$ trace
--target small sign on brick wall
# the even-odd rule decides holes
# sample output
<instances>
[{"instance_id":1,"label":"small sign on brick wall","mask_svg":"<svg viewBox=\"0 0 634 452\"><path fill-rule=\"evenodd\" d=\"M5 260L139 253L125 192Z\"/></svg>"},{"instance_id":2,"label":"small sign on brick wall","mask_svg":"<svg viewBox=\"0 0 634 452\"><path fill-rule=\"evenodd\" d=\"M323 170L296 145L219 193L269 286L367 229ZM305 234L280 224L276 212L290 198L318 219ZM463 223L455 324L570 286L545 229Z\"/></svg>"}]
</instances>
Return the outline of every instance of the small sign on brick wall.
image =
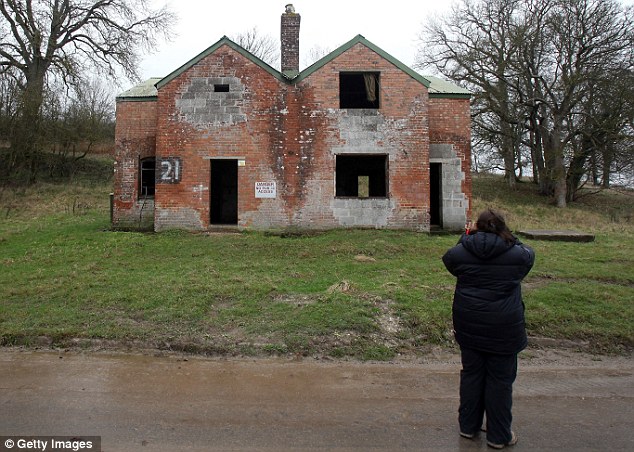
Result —
<instances>
[{"instance_id":1,"label":"small sign on brick wall","mask_svg":"<svg viewBox=\"0 0 634 452\"><path fill-rule=\"evenodd\" d=\"M269 181L267 182L255 182L255 198L276 198L276 181Z\"/></svg>"}]
</instances>

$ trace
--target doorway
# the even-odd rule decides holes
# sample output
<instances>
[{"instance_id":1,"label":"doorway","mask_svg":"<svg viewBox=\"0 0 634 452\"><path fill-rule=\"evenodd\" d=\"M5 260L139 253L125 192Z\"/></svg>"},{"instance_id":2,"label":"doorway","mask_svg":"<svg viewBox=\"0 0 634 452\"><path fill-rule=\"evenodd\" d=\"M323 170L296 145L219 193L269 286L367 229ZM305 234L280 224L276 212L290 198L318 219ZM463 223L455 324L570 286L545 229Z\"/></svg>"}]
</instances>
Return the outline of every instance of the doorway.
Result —
<instances>
[{"instance_id":1,"label":"doorway","mask_svg":"<svg viewBox=\"0 0 634 452\"><path fill-rule=\"evenodd\" d=\"M210 197L210 224L233 225L237 225L238 219L238 160L234 159L211 159L211 166Z\"/></svg>"},{"instance_id":2,"label":"doorway","mask_svg":"<svg viewBox=\"0 0 634 452\"><path fill-rule=\"evenodd\" d=\"M430 163L430 226L442 228L443 227L442 220L442 163Z\"/></svg>"}]
</instances>

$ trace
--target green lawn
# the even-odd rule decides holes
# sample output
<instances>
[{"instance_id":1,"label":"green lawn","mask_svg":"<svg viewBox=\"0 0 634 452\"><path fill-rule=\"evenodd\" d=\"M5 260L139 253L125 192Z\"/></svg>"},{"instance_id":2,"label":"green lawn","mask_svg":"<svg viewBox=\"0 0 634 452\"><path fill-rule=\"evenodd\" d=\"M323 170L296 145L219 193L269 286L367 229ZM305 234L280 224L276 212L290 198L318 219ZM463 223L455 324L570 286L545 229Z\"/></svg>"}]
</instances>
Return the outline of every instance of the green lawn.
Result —
<instances>
[{"instance_id":1,"label":"green lawn","mask_svg":"<svg viewBox=\"0 0 634 452\"><path fill-rule=\"evenodd\" d=\"M87 346L102 343L160 348L212 354L314 354L365 359L388 359L399 353L414 354L429 345L452 345L451 306L454 278L446 272L439 257L457 241L457 235L442 236L383 230L339 230L301 235L254 232L219 234L110 232L107 185L78 183L71 185L43 185L18 193L4 191L0 200L0 336L1 344ZM563 213L532 193L530 184L501 199L504 187L499 179L474 179L475 209L493 206L506 212L513 229L539 213L548 227L578 225L579 218L592 218L581 227L597 234L596 242L580 244L524 240L537 250L537 261L524 286L529 335L588 341L593 349L615 351L632 348L634 341L634 228L622 201L594 206L580 203ZM534 197L534 203L518 202L518 198Z\"/></svg>"}]
</instances>

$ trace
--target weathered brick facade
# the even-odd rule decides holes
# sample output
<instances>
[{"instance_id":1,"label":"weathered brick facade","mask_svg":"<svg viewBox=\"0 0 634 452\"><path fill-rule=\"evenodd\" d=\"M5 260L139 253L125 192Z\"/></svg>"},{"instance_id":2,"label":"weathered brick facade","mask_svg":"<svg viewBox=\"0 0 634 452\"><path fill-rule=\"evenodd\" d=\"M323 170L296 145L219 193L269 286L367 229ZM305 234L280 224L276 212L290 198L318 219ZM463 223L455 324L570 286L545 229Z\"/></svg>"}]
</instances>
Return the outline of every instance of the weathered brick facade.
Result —
<instances>
[{"instance_id":1,"label":"weathered brick facade","mask_svg":"<svg viewBox=\"0 0 634 452\"><path fill-rule=\"evenodd\" d=\"M149 99L139 96L130 101L122 102L117 102L116 118L117 117L115 134L116 138L115 154L113 224L120 228L143 229L149 229L153 227L154 221L154 199L150 196L145 196L140 192L139 175L139 166L142 159L156 156L157 106L155 99Z\"/></svg>"},{"instance_id":2,"label":"weathered brick facade","mask_svg":"<svg viewBox=\"0 0 634 452\"><path fill-rule=\"evenodd\" d=\"M442 223L444 227L452 229L460 228L465 221L465 216L471 219L471 152L470 145L471 141L470 128L471 124L469 99L437 96L433 93L430 97L429 119L430 123L430 163L437 163L442 165L442 189L440 207L443 219Z\"/></svg>"},{"instance_id":3,"label":"weathered brick facade","mask_svg":"<svg viewBox=\"0 0 634 452\"><path fill-rule=\"evenodd\" d=\"M306 228L369 227L429 231L434 209L437 224L449 228L461 228L469 214L471 192L469 94L440 80L425 78L408 68L359 35L302 73L289 66L281 74L225 37L166 78L154 80L121 95L117 103L114 226L128 228L147 225L152 219L155 231L173 228L205 230L220 223L255 229L295 227ZM155 192L152 200L139 194L139 161L153 155L156 160ZM364 93L360 105L342 109L346 73L354 84L359 76ZM430 192L430 162L442 165L441 188ZM292 15L290 23L299 30L299 15L288 11L282 18Z\"/></svg>"}]
</instances>

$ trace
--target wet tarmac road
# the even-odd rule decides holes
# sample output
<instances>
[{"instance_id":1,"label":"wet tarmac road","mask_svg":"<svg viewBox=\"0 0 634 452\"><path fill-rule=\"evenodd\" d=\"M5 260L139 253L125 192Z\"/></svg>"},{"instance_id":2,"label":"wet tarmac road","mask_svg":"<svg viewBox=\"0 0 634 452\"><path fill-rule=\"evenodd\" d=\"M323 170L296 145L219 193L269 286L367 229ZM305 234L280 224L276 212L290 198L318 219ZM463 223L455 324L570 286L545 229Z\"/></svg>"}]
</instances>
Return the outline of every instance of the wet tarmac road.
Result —
<instances>
[{"instance_id":1,"label":"wet tarmac road","mask_svg":"<svg viewBox=\"0 0 634 452\"><path fill-rule=\"evenodd\" d=\"M439 361L378 364L274 359L230 360L93 353L34 352L0 349L0 435L49 435L102 436L102 451L165 451L298 450L465 451L488 450L483 436L472 441L459 438L457 427L457 392L459 365L456 357ZM634 450L634 364L632 360L584 359L567 364L541 361L539 365L521 361L514 399L514 428L521 440L512 451L558 450L577 451Z\"/></svg>"}]
</instances>

